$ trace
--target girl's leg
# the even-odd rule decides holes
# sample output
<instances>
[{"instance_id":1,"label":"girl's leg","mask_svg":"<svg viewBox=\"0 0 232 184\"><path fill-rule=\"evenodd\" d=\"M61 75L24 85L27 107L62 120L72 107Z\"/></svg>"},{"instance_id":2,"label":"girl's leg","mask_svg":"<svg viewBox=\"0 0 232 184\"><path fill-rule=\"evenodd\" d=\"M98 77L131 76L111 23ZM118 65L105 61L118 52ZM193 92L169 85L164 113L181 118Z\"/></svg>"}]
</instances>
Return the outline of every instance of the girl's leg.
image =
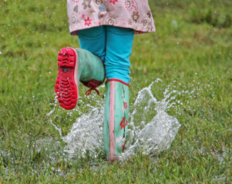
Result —
<instances>
[{"instance_id":1,"label":"girl's leg","mask_svg":"<svg viewBox=\"0 0 232 184\"><path fill-rule=\"evenodd\" d=\"M130 62L129 57L130 57L132 50L133 41L134 35L134 30L130 29L116 27L110 26L106 26L106 56L105 60L106 74L107 79L118 79L126 83L129 83L130 79L129 75L130 71L129 72Z\"/></svg>"},{"instance_id":2,"label":"girl's leg","mask_svg":"<svg viewBox=\"0 0 232 184\"><path fill-rule=\"evenodd\" d=\"M125 148L125 142L126 136L127 126L129 119L129 86L128 84L130 79L129 76L130 71L129 70L130 64L129 57L131 54L132 47L134 34L134 30L128 29L120 28L108 26L106 28L106 55L105 62L107 82L106 85L105 111L105 115L103 129L104 145L104 149L106 153L108 161L113 161L117 160Z\"/></svg>"},{"instance_id":3,"label":"girl's leg","mask_svg":"<svg viewBox=\"0 0 232 184\"><path fill-rule=\"evenodd\" d=\"M55 86L55 90L58 97L57 98L61 106L66 109L73 109L76 105L78 101L79 92L78 85L80 81L86 86L91 89L87 91L86 95L90 94L92 89L98 92L95 88L104 82L105 74L104 66L102 62L99 57L104 61L105 57L105 34L104 27L98 27L85 30L79 31L79 37L80 45L85 49L80 49L64 48L60 50L58 57L58 73Z\"/></svg>"},{"instance_id":4,"label":"girl's leg","mask_svg":"<svg viewBox=\"0 0 232 184\"><path fill-rule=\"evenodd\" d=\"M79 41L81 48L87 50L101 58L103 62L105 61L106 51L106 38L105 27L103 26L99 26L101 27L96 27L88 29L78 31L78 32Z\"/></svg>"}]
</instances>

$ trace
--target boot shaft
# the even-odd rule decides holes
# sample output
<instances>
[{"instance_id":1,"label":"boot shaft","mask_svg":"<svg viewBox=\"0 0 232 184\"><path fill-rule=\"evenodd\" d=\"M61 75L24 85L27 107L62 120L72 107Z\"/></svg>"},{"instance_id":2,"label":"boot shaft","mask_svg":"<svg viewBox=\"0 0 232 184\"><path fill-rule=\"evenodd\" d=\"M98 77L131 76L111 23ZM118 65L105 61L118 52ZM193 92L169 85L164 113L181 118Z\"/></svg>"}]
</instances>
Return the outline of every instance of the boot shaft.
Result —
<instances>
[{"instance_id":1,"label":"boot shaft","mask_svg":"<svg viewBox=\"0 0 232 184\"><path fill-rule=\"evenodd\" d=\"M129 88L128 84L122 82L122 81L115 80L111 80L106 83L105 111L105 115L103 128L104 146L104 150L108 158L108 160L113 159L121 155L125 148L126 135L128 122L129 120Z\"/></svg>"},{"instance_id":2,"label":"boot shaft","mask_svg":"<svg viewBox=\"0 0 232 184\"><path fill-rule=\"evenodd\" d=\"M104 65L100 58L97 56L86 50L82 49L77 49L76 51L78 56L78 60L79 64L78 69L78 80L85 83L88 82L93 79L98 81L103 82L105 77L105 72Z\"/></svg>"}]
</instances>

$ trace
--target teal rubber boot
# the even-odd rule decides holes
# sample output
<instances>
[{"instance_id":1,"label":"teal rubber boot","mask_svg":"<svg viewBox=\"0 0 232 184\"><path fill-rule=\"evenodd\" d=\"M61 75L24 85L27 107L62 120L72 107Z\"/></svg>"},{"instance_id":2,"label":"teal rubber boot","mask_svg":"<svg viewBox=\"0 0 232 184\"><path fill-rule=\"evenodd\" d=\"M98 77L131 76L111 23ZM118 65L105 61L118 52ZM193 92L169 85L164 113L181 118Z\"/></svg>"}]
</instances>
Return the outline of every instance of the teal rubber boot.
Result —
<instances>
[{"instance_id":1,"label":"teal rubber boot","mask_svg":"<svg viewBox=\"0 0 232 184\"><path fill-rule=\"evenodd\" d=\"M105 71L103 63L99 57L86 50L82 49L63 48L59 51L58 58L58 73L55 85L55 91L60 105L67 110L72 109L75 107L78 101L79 91L79 80L86 86L90 88L86 93L86 96L90 94L92 90L95 90L99 95L99 91L95 88L100 85L104 82L105 76Z\"/></svg>"},{"instance_id":2,"label":"teal rubber boot","mask_svg":"<svg viewBox=\"0 0 232 184\"><path fill-rule=\"evenodd\" d=\"M107 157L107 160L113 162L116 160L118 160L120 155L121 155L125 148L126 135L128 122L129 120L129 85L119 80L115 79L111 79L106 82L106 86L105 109L105 114L103 127L104 149L105 152Z\"/></svg>"}]
</instances>

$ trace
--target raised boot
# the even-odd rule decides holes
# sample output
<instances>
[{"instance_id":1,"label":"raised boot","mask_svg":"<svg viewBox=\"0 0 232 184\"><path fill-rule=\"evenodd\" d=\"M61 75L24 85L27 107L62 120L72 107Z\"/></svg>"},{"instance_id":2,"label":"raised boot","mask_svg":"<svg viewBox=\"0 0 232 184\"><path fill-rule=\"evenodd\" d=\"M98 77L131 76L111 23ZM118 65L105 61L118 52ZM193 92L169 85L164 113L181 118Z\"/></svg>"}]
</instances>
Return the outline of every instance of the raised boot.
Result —
<instances>
[{"instance_id":1,"label":"raised boot","mask_svg":"<svg viewBox=\"0 0 232 184\"><path fill-rule=\"evenodd\" d=\"M119 80L115 79L114 79L107 80L106 85L105 110L105 114L103 127L104 149L105 152L107 157L107 160L113 162L116 160L118 160L120 155L121 155L125 148L126 135L128 122L129 120L129 85Z\"/></svg>"},{"instance_id":2,"label":"raised boot","mask_svg":"<svg viewBox=\"0 0 232 184\"><path fill-rule=\"evenodd\" d=\"M59 51L58 58L58 73L55 85L55 91L60 105L67 110L72 109L75 107L78 101L79 91L79 80L86 86L90 88L87 92L87 95L91 93L91 90L95 90L98 94L96 87L100 85L104 82L105 76L105 72L103 63L100 58L90 52L86 50L82 49L63 48Z\"/></svg>"}]
</instances>

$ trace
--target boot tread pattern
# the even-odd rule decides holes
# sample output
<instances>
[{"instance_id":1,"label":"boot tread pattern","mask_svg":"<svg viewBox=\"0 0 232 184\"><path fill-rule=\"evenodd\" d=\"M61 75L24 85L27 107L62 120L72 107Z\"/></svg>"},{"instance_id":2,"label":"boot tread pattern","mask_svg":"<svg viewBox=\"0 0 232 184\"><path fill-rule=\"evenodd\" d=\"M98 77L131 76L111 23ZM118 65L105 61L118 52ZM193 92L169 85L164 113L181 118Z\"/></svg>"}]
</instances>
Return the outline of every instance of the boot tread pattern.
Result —
<instances>
[{"instance_id":1,"label":"boot tread pattern","mask_svg":"<svg viewBox=\"0 0 232 184\"><path fill-rule=\"evenodd\" d=\"M76 55L75 51L70 48L64 48L59 51L58 56L58 74L55 85L55 90L59 104L65 109L70 110L68 109L72 109L76 106L78 97L78 90L76 82L75 84L74 73L76 62Z\"/></svg>"},{"instance_id":2,"label":"boot tread pattern","mask_svg":"<svg viewBox=\"0 0 232 184\"><path fill-rule=\"evenodd\" d=\"M65 49L61 49L59 52L58 57L58 66L67 67L75 67L75 52L70 48L64 48Z\"/></svg>"}]
</instances>

